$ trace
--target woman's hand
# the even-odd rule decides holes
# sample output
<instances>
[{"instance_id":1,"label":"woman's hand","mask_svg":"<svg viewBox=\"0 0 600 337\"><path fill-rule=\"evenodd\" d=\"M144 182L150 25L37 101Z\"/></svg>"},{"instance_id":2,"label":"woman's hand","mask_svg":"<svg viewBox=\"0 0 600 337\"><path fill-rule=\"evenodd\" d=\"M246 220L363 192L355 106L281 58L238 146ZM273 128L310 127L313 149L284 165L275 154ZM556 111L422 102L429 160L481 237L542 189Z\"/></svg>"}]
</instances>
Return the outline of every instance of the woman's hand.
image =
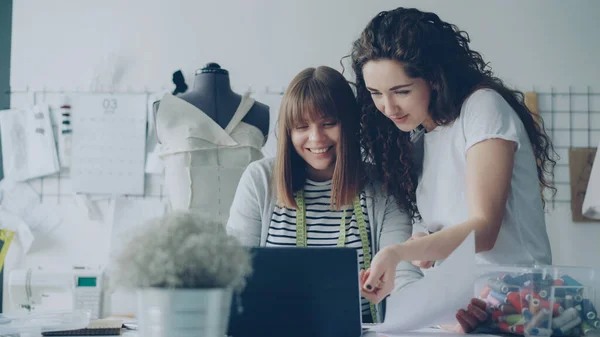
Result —
<instances>
[{"instance_id":1,"label":"woman's hand","mask_svg":"<svg viewBox=\"0 0 600 337\"><path fill-rule=\"evenodd\" d=\"M427 269L431 267L435 261L431 261L413 260L411 263L418 268ZM429 234L422 232L416 232L412 237L407 240L409 241L414 240L419 238L427 236Z\"/></svg>"},{"instance_id":2,"label":"woman's hand","mask_svg":"<svg viewBox=\"0 0 600 337\"><path fill-rule=\"evenodd\" d=\"M401 261L394 247L396 246L388 246L379 251L375 256L371 264L370 268L365 271L361 269L360 276L361 296L376 304L380 302L391 293L394 288L394 284L397 264Z\"/></svg>"}]
</instances>

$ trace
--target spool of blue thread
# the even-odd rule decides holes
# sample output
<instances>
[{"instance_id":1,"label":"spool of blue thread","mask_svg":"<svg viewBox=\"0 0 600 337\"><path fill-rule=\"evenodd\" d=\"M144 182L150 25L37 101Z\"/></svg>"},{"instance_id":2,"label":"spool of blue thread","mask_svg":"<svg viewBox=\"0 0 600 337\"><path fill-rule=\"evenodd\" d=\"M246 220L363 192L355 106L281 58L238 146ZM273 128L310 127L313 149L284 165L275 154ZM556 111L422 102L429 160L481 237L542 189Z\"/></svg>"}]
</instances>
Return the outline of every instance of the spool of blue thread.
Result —
<instances>
[{"instance_id":1,"label":"spool of blue thread","mask_svg":"<svg viewBox=\"0 0 600 337\"><path fill-rule=\"evenodd\" d=\"M529 334L535 336L551 336L553 331L551 329L539 328L536 327L529 330Z\"/></svg>"},{"instance_id":2,"label":"spool of blue thread","mask_svg":"<svg viewBox=\"0 0 600 337\"><path fill-rule=\"evenodd\" d=\"M560 279L564 281L564 285L567 286L581 286L583 285L571 277L567 275L563 275Z\"/></svg>"},{"instance_id":3,"label":"spool of blue thread","mask_svg":"<svg viewBox=\"0 0 600 337\"><path fill-rule=\"evenodd\" d=\"M597 318L597 312L594 306L590 300L585 298L582 302L582 306L584 314L588 321L589 320L593 320Z\"/></svg>"},{"instance_id":4,"label":"spool of blue thread","mask_svg":"<svg viewBox=\"0 0 600 337\"><path fill-rule=\"evenodd\" d=\"M490 291L490 296L491 296L496 299L501 303L508 303L507 298L507 296L503 294L497 292L493 290Z\"/></svg>"}]
</instances>

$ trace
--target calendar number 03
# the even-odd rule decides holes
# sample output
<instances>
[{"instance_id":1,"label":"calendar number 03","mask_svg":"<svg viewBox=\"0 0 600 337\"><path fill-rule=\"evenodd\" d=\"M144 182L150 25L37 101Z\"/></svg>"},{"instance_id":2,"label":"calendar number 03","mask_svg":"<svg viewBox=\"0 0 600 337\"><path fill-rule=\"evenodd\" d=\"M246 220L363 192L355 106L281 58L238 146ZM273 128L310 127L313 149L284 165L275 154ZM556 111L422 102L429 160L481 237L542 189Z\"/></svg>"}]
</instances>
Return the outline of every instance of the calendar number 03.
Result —
<instances>
[{"instance_id":1,"label":"calendar number 03","mask_svg":"<svg viewBox=\"0 0 600 337\"><path fill-rule=\"evenodd\" d=\"M105 110L110 110L111 112L115 112L113 111L116 110L117 106L117 99L104 99L102 103L102 105Z\"/></svg>"}]
</instances>

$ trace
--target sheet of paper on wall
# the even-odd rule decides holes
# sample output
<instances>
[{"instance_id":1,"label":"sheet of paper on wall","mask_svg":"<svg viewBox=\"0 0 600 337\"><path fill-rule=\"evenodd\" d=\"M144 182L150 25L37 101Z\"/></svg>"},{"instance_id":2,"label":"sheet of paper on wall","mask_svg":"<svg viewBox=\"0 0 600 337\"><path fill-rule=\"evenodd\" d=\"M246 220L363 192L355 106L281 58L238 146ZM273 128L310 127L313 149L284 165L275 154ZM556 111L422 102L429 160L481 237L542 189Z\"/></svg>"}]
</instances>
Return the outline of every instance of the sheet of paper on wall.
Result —
<instances>
[{"instance_id":1,"label":"sheet of paper on wall","mask_svg":"<svg viewBox=\"0 0 600 337\"><path fill-rule=\"evenodd\" d=\"M111 257L119 253L127 244L132 235L136 233L142 227L144 223L151 219L164 215L167 207L166 201L162 201L158 198L140 199L129 199L121 197L114 200L112 208L112 229L110 247L110 251Z\"/></svg>"},{"instance_id":2,"label":"sheet of paper on wall","mask_svg":"<svg viewBox=\"0 0 600 337\"><path fill-rule=\"evenodd\" d=\"M587 218L599 220L600 218L600 155L597 155L597 149L593 156L589 155L589 161L592 161L591 165L589 177L582 204L582 216ZM588 168L590 163L588 161Z\"/></svg>"},{"instance_id":3,"label":"sheet of paper on wall","mask_svg":"<svg viewBox=\"0 0 600 337\"><path fill-rule=\"evenodd\" d=\"M4 209L0 208L0 229L9 230L16 233L16 238L21 248L23 254L27 254L30 249L34 239L33 235L30 229L24 221L18 216Z\"/></svg>"},{"instance_id":4,"label":"sheet of paper on wall","mask_svg":"<svg viewBox=\"0 0 600 337\"><path fill-rule=\"evenodd\" d=\"M148 174L163 174L164 170L164 165L161 158L159 156L159 148L160 148L156 132L156 127L154 111L154 102L158 101L161 96L155 95L151 95L148 101L148 105L149 107L147 116L148 122L148 130L146 142L146 161L145 172Z\"/></svg>"},{"instance_id":5,"label":"sheet of paper on wall","mask_svg":"<svg viewBox=\"0 0 600 337\"><path fill-rule=\"evenodd\" d=\"M398 291L387 298L386 315L384 323L371 327L370 330L385 333L397 333L411 331L437 325L450 324L456 324L455 314L461 308L465 308L474 294L474 286L477 275L474 236L473 231L452 254L440 265L435 267L422 279Z\"/></svg>"},{"instance_id":6,"label":"sheet of paper on wall","mask_svg":"<svg viewBox=\"0 0 600 337\"><path fill-rule=\"evenodd\" d=\"M0 111L0 122L4 176L13 180L21 181L54 174L60 171L54 135L48 106L37 105L30 108L7 110Z\"/></svg>"},{"instance_id":7,"label":"sheet of paper on wall","mask_svg":"<svg viewBox=\"0 0 600 337\"><path fill-rule=\"evenodd\" d=\"M589 180L590 180L596 155L596 148L569 148L569 174L571 189L571 206L572 222L583 222L600 221L599 219L589 218L583 215L583 205L587 192ZM591 195L596 193L594 190Z\"/></svg>"},{"instance_id":8,"label":"sheet of paper on wall","mask_svg":"<svg viewBox=\"0 0 600 337\"><path fill-rule=\"evenodd\" d=\"M71 110L73 114L73 136L71 174L74 192L88 194L137 195L144 195L144 174L146 134L146 117L147 111L146 96L138 94L78 94L71 97Z\"/></svg>"},{"instance_id":9,"label":"sheet of paper on wall","mask_svg":"<svg viewBox=\"0 0 600 337\"><path fill-rule=\"evenodd\" d=\"M27 225L35 237L41 236L50 233L61 224L62 218L48 205L40 204L39 194L34 191L28 183L16 182L5 179L0 182L0 191L1 195L0 204L2 208L14 214L23 220Z\"/></svg>"},{"instance_id":10,"label":"sheet of paper on wall","mask_svg":"<svg viewBox=\"0 0 600 337\"><path fill-rule=\"evenodd\" d=\"M83 209L86 215L87 219L94 221L103 221L103 215L95 200L94 200L87 195L77 193L79 194L75 194L75 201L78 206Z\"/></svg>"}]
</instances>

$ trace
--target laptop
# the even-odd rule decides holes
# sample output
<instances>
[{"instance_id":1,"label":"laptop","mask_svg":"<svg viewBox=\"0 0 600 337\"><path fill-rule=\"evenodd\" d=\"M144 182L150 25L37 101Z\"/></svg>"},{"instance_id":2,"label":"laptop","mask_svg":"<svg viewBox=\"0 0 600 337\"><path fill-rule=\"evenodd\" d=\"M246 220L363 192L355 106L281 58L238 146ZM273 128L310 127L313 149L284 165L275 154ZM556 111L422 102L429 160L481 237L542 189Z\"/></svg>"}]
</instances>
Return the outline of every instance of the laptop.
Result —
<instances>
[{"instance_id":1,"label":"laptop","mask_svg":"<svg viewBox=\"0 0 600 337\"><path fill-rule=\"evenodd\" d=\"M361 336L361 311L357 251L351 248L328 247L324 248L305 247L275 248L262 247L251 249L254 271L247 281L247 285L239 298L233 298L227 336L238 337L308 337L356 337ZM241 300L242 312L238 312L238 300Z\"/></svg>"}]
</instances>

